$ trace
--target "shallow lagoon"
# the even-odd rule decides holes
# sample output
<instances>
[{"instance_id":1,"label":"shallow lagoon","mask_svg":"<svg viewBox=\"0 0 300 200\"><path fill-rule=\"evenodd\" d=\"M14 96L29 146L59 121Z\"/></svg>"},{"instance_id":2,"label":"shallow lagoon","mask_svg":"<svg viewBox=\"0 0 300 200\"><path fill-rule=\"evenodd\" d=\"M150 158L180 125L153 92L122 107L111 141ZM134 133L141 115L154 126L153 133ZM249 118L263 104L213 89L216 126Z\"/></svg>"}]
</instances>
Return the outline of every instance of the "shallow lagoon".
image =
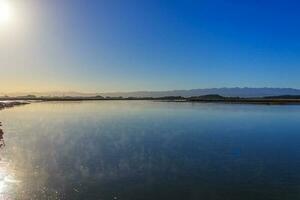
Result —
<instances>
[{"instance_id":1,"label":"shallow lagoon","mask_svg":"<svg viewBox=\"0 0 300 200\"><path fill-rule=\"evenodd\" d=\"M92 101L88 102L54 102L34 103L0 111L0 120L3 124L6 147L0 150L0 196L12 199L89 199L154 200L166 199L195 200L202 199L209 200L296 199L300 199L300 106L287 105L283 106L212 104L206 103L188 103L141 101Z\"/></svg>"}]
</instances>

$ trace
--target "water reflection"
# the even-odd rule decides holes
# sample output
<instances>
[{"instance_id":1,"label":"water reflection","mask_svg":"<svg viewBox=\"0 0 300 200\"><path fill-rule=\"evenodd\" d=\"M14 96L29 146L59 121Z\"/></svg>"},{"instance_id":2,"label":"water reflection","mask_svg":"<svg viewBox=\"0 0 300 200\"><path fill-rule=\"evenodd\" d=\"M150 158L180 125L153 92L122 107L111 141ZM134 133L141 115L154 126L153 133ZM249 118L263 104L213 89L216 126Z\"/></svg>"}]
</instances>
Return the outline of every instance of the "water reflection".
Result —
<instances>
[{"instance_id":1,"label":"water reflection","mask_svg":"<svg viewBox=\"0 0 300 200\"><path fill-rule=\"evenodd\" d=\"M177 104L161 103L138 103L114 102L96 103L90 102L75 105L71 103L37 104L13 109L0 113L6 124L5 138L7 144L3 150L7 165L5 173L8 177L4 183L16 188L10 194L22 199L98 199L103 200L120 199L124 200L197 199L217 200L258 199L297 199L300 195L300 148L298 144L299 138L300 107L234 106ZM10 189L4 186L6 193Z\"/></svg>"}]
</instances>

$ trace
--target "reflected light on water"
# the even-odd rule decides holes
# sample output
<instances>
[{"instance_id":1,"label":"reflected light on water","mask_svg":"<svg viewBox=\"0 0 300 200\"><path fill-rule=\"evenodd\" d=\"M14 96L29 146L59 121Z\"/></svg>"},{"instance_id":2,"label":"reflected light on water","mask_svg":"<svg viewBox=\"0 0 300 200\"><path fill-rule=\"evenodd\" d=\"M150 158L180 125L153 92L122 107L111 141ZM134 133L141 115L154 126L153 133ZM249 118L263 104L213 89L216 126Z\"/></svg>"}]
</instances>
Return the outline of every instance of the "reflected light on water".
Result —
<instances>
[{"instance_id":1,"label":"reflected light on water","mask_svg":"<svg viewBox=\"0 0 300 200\"><path fill-rule=\"evenodd\" d=\"M174 200L215 199L245 200L286 199L299 199L300 171L300 154L299 139L300 107L290 106L227 105L211 104L187 104L164 102L128 102L122 101L106 102L53 102L33 103L29 105L0 111L0 118L5 126L5 147L0 149L0 199L53 199L92 200L96 199L109 200L116 199L129 200L170 199Z\"/></svg>"},{"instance_id":2,"label":"reflected light on water","mask_svg":"<svg viewBox=\"0 0 300 200\"><path fill-rule=\"evenodd\" d=\"M14 188L21 183L16 177L15 173L11 168L9 162L5 161L0 161L0 199L12 199L14 195Z\"/></svg>"},{"instance_id":3,"label":"reflected light on water","mask_svg":"<svg viewBox=\"0 0 300 200\"><path fill-rule=\"evenodd\" d=\"M10 199L14 199L14 198L16 195L14 191L17 191L15 190L16 186L22 181L17 180L15 173L15 171L8 160L1 158L0 159L0 200L5 199L9 200ZM4 137L3 138L4 133L2 129L0 127L0 150L2 151L5 146ZM2 126L1 122L0 125L1 126Z\"/></svg>"}]
</instances>

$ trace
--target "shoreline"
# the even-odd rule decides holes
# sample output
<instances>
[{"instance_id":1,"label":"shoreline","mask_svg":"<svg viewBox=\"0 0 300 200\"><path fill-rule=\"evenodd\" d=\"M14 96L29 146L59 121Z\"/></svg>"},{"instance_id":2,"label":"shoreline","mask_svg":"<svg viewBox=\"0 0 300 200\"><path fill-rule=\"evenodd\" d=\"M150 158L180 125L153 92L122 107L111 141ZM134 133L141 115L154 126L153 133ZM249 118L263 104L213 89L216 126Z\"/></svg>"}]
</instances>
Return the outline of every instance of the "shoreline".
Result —
<instances>
[{"instance_id":1,"label":"shoreline","mask_svg":"<svg viewBox=\"0 0 300 200\"><path fill-rule=\"evenodd\" d=\"M233 98L229 97L215 98L208 98L204 96L200 97L190 97L186 98L182 97L164 97L154 98L150 97L140 98L136 97L124 98L106 98L84 97L64 97L42 98L18 98L20 97L12 98L0 98L0 110L6 108L22 105L30 104L30 102L47 102L54 101L58 102L73 101L132 101L151 101L172 102L176 102L180 103L184 102L189 103L205 103L240 104L246 104L269 105L300 105L300 98L295 99L291 98Z\"/></svg>"},{"instance_id":2,"label":"shoreline","mask_svg":"<svg viewBox=\"0 0 300 200\"><path fill-rule=\"evenodd\" d=\"M300 105L300 100L298 99L242 99L238 100L191 100L185 101L183 102L208 103L217 103L234 104L246 104L265 105Z\"/></svg>"},{"instance_id":3,"label":"shoreline","mask_svg":"<svg viewBox=\"0 0 300 200\"><path fill-rule=\"evenodd\" d=\"M10 101L6 100L8 101L0 101L0 111L7 108L11 108L17 106L29 104L29 102L21 101ZM2 127L2 121L0 121L0 148L3 148L5 146L4 137L3 138L4 132L1 127Z\"/></svg>"},{"instance_id":4,"label":"shoreline","mask_svg":"<svg viewBox=\"0 0 300 200\"><path fill-rule=\"evenodd\" d=\"M0 110L7 108L11 108L16 106L25 105L29 104L29 102L17 101L6 100L4 101L0 101Z\"/></svg>"}]
</instances>

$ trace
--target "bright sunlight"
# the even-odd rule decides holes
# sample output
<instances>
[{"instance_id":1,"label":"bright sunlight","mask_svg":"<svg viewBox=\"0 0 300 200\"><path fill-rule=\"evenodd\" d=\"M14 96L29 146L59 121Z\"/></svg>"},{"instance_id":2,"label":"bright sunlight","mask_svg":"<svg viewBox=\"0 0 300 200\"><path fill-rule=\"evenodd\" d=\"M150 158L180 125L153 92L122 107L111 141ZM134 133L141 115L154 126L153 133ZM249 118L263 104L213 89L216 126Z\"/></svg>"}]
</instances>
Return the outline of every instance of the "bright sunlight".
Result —
<instances>
[{"instance_id":1,"label":"bright sunlight","mask_svg":"<svg viewBox=\"0 0 300 200\"><path fill-rule=\"evenodd\" d=\"M13 15L13 10L12 6L9 1L5 0L0 0L0 26L8 24L12 21Z\"/></svg>"}]
</instances>

